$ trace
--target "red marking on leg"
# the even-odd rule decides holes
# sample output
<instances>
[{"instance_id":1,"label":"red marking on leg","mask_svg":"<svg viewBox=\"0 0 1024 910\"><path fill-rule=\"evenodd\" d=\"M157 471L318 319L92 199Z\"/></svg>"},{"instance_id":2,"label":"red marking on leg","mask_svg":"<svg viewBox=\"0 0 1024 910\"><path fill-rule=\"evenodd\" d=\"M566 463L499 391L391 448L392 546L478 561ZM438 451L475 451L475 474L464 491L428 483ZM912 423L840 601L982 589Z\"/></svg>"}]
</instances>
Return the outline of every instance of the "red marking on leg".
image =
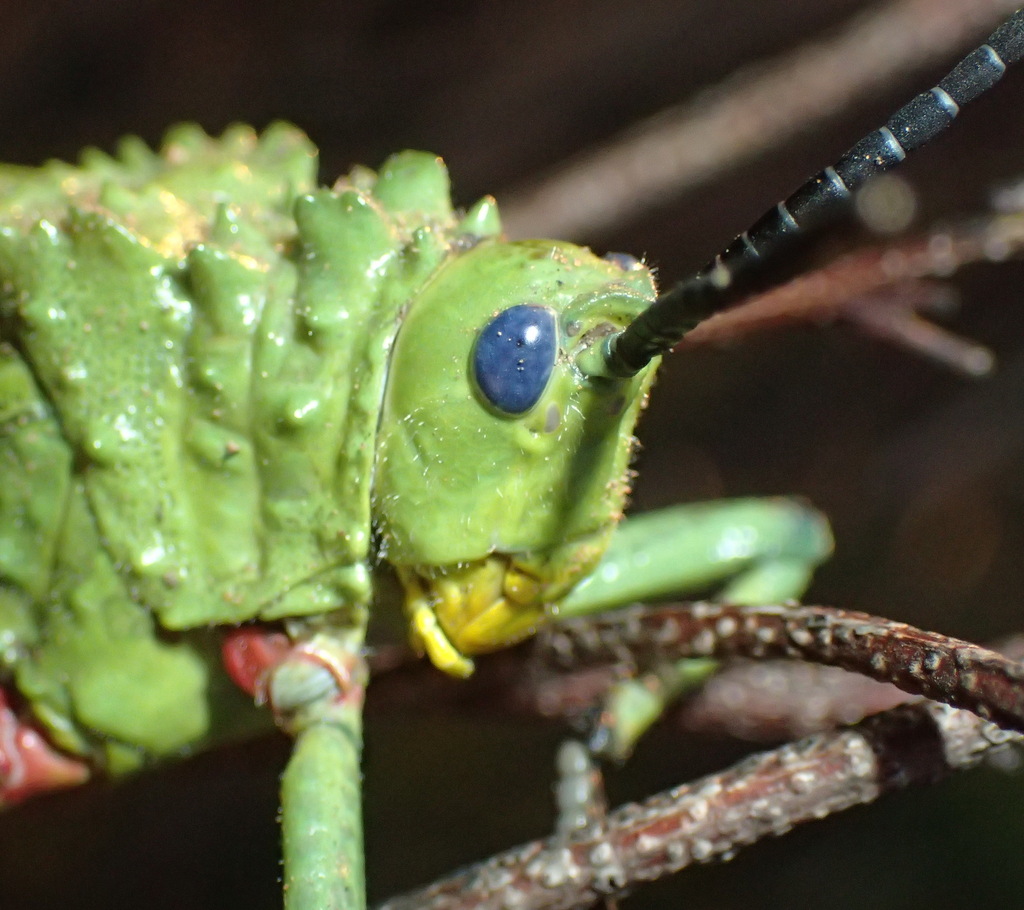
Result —
<instances>
[{"instance_id":1,"label":"red marking on leg","mask_svg":"<svg viewBox=\"0 0 1024 910\"><path fill-rule=\"evenodd\" d=\"M245 626L229 631L225 636L222 646L222 657L225 668L232 679L240 688L261 701L266 698L266 684L270 671L287 657L292 649L292 643L284 633L257 626Z\"/></svg>"},{"instance_id":2,"label":"red marking on leg","mask_svg":"<svg viewBox=\"0 0 1024 910\"><path fill-rule=\"evenodd\" d=\"M325 635L313 635L311 639L297 643L281 632L261 625L250 625L231 630L225 634L222 645L222 660L229 675L239 687L254 697L257 704L269 706L280 729L295 734L295 718L306 715L311 706L319 705L321 710L362 702L368 672L362 654L351 654L348 648ZM330 680L307 673L311 665L327 673Z\"/></svg>"},{"instance_id":3,"label":"red marking on leg","mask_svg":"<svg viewBox=\"0 0 1024 910\"><path fill-rule=\"evenodd\" d=\"M39 730L18 716L10 706L7 694L0 688L0 805L11 805L38 793L75 786L85 782L90 776L90 768L83 760L63 754L50 745Z\"/></svg>"}]
</instances>

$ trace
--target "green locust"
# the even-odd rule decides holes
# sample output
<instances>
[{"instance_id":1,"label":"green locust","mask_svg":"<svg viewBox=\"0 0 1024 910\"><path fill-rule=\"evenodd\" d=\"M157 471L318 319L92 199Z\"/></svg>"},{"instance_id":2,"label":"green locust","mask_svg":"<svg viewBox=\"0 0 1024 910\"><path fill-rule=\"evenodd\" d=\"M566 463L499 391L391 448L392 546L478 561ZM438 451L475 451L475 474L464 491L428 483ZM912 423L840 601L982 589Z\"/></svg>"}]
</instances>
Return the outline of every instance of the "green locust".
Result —
<instances>
[{"instance_id":1,"label":"green locust","mask_svg":"<svg viewBox=\"0 0 1024 910\"><path fill-rule=\"evenodd\" d=\"M855 188L948 125L959 106L993 84L1021 51L1024 16L1019 12L980 52L761 220L696 276L658 297L649 268L628 256L602 256L558 240L504 241L493 199L454 212L445 167L436 156L406 151L374 171L358 167L328 189L316 186L316 151L299 130L278 124L261 135L240 126L213 140L194 126L173 130L158 153L128 139L113 157L88 151L80 164L0 171L0 663L5 683L0 792L8 802L97 773L118 775L246 735L275 721L297 738L282 792L286 905L294 910L361 906L364 892L359 815L360 713L367 674L363 651L369 613L404 611L412 643L445 673L468 676L475 656L523 640L549 621L670 593L719 586L722 599L752 603L796 597L832 545L825 519L796 501L743 501L684 507L624 520L634 429L660 360L693 325L744 295L748 277L800 232L819 225Z\"/></svg>"}]
</instances>

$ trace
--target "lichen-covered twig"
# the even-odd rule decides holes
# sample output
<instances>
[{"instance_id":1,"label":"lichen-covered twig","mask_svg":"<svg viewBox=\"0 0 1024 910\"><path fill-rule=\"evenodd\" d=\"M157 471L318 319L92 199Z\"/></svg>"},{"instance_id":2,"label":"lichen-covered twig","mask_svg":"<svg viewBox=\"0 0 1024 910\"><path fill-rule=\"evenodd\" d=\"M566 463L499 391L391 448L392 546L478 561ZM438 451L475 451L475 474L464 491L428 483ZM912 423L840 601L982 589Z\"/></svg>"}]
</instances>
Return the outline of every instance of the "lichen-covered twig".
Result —
<instances>
[{"instance_id":1,"label":"lichen-covered twig","mask_svg":"<svg viewBox=\"0 0 1024 910\"><path fill-rule=\"evenodd\" d=\"M638 666L688 655L791 657L847 668L972 710L925 702L901 705L844 730L822 733L746 760L728 770L609 813L599 825L527 844L460 872L421 891L389 901L381 910L456 910L514 906L523 910L547 910L583 906L696 863L729 858L738 848L912 784L933 782L951 771L972 767L991 749L1022 737L978 716L984 713L1017 730L1024 729L1024 668L1011 659L961 641L867 615L823 607L738 607L701 603L629 610L563 623L546 633L542 647L579 673L592 662Z\"/></svg>"},{"instance_id":2,"label":"lichen-covered twig","mask_svg":"<svg viewBox=\"0 0 1024 910\"><path fill-rule=\"evenodd\" d=\"M529 843L460 872L425 889L388 901L379 910L488 910L513 906L520 910L558 910L582 906L700 862L728 859L740 847L783 833L795 825L877 799L881 794L913 784L933 782L950 772L974 766L992 748L1021 738L967 712L931 702L900 706L847 729L820 734L746 760L724 772L613 811L598 832L586 831Z\"/></svg>"},{"instance_id":3,"label":"lichen-covered twig","mask_svg":"<svg viewBox=\"0 0 1024 910\"><path fill-rule=\"evenodd\" d=\"M850 724L914 698L889 684L883 684L844 669L788 660L757 661L740 659L728 662L696 692L684 700L665 722L682 730L723 734L750 741L782 742L840 725ZM1024 658L1024 636L1016 636L991 644L991 648L1006 657L1017 660Z\"/></svg>"},{"instance_id":4,"label":"lichen-covered twig","mask_svg":"<svg viewBox=\"0 0 1024 910\"><path fill-rule=\"evenodd\" d=\"M749 607L699 603L656 607L636 607L595 617L561 623L545 633L547 646L560 663L571 666L610 661L645 666L686 657L712 657L793 658L847 669L894 685L907 692L966 709L1009 729L1024 731L1024 665L970 643L867 614L817 606L782 605Z\"/></svg>"}]
</instances>

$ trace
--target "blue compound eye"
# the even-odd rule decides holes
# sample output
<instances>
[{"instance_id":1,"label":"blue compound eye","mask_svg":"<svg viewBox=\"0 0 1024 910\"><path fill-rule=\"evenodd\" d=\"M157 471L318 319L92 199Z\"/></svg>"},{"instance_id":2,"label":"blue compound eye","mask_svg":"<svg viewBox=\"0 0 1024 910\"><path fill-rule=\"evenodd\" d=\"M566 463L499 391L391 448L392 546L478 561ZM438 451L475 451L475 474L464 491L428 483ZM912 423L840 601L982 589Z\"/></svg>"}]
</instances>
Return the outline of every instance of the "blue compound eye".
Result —
<instances>
[{"instance_id":1,"label":"blue compound eye","mask_svg":"<svg viewBox=\"0 0 1024 910\"><path fill-rule=\"evenodd\" d=\"M498 314L481 331L475 346L472 365L474 377L481 392L495 409L509 415L522 414L534 406L543 394L551 374L557 354L557 325L554 313L550 309L540 306L523 304L511 307Z\"/></svg>"}]
</instances>

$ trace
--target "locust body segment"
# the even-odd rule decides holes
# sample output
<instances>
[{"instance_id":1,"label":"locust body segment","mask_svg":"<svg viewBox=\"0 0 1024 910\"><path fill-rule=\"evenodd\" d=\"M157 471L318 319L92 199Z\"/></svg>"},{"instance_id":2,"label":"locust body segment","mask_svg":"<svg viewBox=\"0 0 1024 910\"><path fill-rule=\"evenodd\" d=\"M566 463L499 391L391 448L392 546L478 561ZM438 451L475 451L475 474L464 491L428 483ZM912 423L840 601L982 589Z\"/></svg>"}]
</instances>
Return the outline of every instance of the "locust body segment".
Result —
<instances>
[{"instance_id":1,"label":"locust body segment","mask_svg":"<svg viewBox=\"0 0 1024 910\"><path fill-rule=\"evenodd\" d=\"M80 167L57 163L0 173L0 333L0 622L7 635L2 665L56 745L115 773L238 735L264 723L222 671L219 625L284 620L293 643L364 627L377 571L395 571L405 584L414 637L446 670L468 673L469 654L499 648L532 632L557 601L595 566L624 507L632 431L654 368L624 382L589 378L575 360L646 307L655 293L648 271L557 242L502 243L493 203L485 200L460 218L451 207L445 168L434 156L406 152L375 173L359 168L331 189L316 189L315 152L301 133L281 125L261 136L239 127L216 141L189 127L172 133L160 154L128 141L115 158L89 152ZM482 331L504 312L527 304L544 312L552 330L546 376L526 411L509 415L481 392L489 382L470 368Z\"/></svg>"},{"instance_id":2,"label":"locust body segment","mask_svg":"<svg viewBox=\"0 0 1024 910\"><path fill-rule=\"evenodd\" d=\"M220 638L211 625L284 619L296 644L324 630L361 628L373 598L373 574L382 559L402 580L414 638L441 668L462 675L471 670L470 656L528 636L599 562L625 506L634 427L657 363L624 381L591 376L580 365L651 303L655 286L642 264L553 241L501 242L494 203L485 200L460 219L451 206L445 169L435 157L406 152L375 173L360 168L330 189L316 189L315 152L300 132L279 125L260 137L241 127L214 141L191 127L172 132L161 154L127 141L116 158L89 152L80 168L58 163L0 174L6 209L0 222L0 452L7 481L0 495L0 619L10 638L2 663L56 744L116 772L246 731L261 722L232 690L220 668ZM524 310L533 315L524 333L548 333L530 361L500 341ZM512 382L528 381L529 398L510 406L494 377L507 357Z\"/></svg>"},{"instance_id":3,"label":"locust body segment","mask_svg":"<svg viewBox=\"0 0 1024 910\"><path fill-rule=\"evenodd\" d=\"M318 907L362 893L358 835L359 719L366 673L361 649L369 610L388 608L380 576L398 577L414 643L449 674L471 673L472 656L517 642L557 616L562 603L581 610L628 597L605 586L625 552L612 542L627 500L633 436L658 360L628 378L608 378L589 369L607 341L648 307L656 294L650 272L638 262L554 241L503 242L493 201L456 215L440 159L420 153L396 155L377 173L360 168L328 190L315 188L315 152L301 133L280 125L261 136L239 127L216 141L189 127L172 133L160 154L127 142L115 159L91 152L81 165L0 172L0 519L0 666L72 773L87 766L119 774L266 726L252 695L297 739L295 763L284 779L284 819L289 906ZM663 533L685 544L654 549L629 598L756 574L755 592L781 570L788 586L770 588L769 599L795 594L831 544L818 518L798 508L795 526L816 528L807 545L791 545L792 507L747 505L710 524L673 513ZM341 896L322 875L339 843L351 861ZM328 805L313 796L327 779L347 781Z\"/></svg>"}]
</instances>

